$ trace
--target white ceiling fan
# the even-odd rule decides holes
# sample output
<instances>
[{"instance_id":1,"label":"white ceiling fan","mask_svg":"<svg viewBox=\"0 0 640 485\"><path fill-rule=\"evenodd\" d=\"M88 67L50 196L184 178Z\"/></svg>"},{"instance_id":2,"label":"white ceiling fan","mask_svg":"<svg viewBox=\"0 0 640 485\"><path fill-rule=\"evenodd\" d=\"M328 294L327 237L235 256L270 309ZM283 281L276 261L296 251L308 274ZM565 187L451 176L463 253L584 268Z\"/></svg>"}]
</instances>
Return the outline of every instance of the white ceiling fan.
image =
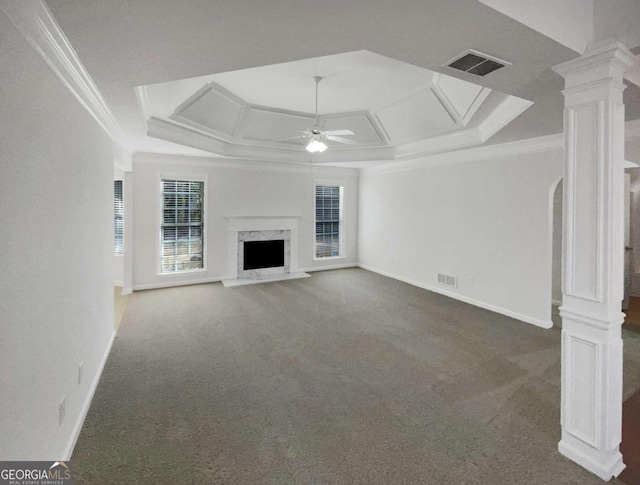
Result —
<instances>
[{"instance_id":1,"label":"white ceiling fan","mask_svg":"<svg viewBox=\"0 0 640 485\"><path fill-rule=\"evenodd\" d=\"M315 113L315 119L314 128L304 131L302 135L276 140L274 141L282 141L303 138L310 138L310 141L306 147L306 150L312 153L321 152L325 151L328 147L324 142L324 140L329 140L340 143L350 145L357 145L356 141L341 137L344 136L355 135L352 131L348 129L323 131L318 128L318 84L323 78L315 75L314 80L316 84Z\"/></svg>"}]
</instances>

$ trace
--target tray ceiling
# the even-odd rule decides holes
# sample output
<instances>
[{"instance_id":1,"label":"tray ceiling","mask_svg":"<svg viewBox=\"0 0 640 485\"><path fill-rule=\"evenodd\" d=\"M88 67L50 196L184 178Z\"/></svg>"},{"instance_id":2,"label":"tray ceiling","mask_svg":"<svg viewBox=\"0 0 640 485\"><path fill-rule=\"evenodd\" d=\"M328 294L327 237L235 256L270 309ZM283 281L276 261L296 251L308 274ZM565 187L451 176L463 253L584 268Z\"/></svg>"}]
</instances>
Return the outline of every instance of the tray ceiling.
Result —
<instances>
[{"instance_id":1,"label":"tray ceiling","mask_svg":"<svg viewBox=\"0 0 640 485\"><path fill-rule=\"evenodd\" d=\"M358 143L352 147L328 141L329 149L321 156L330 161L334 151L358 153L368 148L366 157L371 157L371 149L384 149L384 156L393 158L395 148L406 154L412 144L429 151L429 140L434 140L432 149L443 150L451 147L442 141L448 137L455 146L480 144L531 105L529 101L497 92L485 87L366 51L358 51L139 87L137 91L149 135L223 155L229 153L220 147L229 146L296 151L303 157L309 158L303 150L308 140L304 138L290 138L314 127L315 93L314 76L320 76L318 107L318 127L323 130L349 129L355 134L349 138Z\"/></svg>"}]
</instances>

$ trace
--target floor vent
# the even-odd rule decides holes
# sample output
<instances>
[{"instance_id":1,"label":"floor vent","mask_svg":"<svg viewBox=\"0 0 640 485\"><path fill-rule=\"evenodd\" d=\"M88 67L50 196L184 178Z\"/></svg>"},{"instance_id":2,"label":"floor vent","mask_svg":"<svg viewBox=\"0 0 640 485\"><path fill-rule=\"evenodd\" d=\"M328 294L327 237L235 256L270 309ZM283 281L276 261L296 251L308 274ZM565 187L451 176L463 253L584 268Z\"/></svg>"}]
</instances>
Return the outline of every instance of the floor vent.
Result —
<instances>
[{"instance_id":1,"label":"floor vent","mask_svg":"<svg viewBox=\"0 0 640 485\"><path fill-rule=\"evenodd\" d=\"M510 63L488 55L469 49L445 64L446 66L472 74L480 76L484 76L507 65L511 65Z\"/></svg>"},{"instance_id":2,"label":"floor vent","mask_svg":"<svg viewBox=\"0 0 640 485\"><path fill-rule=\"evenodd\" d=\"M454 276L438 273L438 282L445 285L453 287L457 287L457 278Z\"/></svg>"}]
</instances>

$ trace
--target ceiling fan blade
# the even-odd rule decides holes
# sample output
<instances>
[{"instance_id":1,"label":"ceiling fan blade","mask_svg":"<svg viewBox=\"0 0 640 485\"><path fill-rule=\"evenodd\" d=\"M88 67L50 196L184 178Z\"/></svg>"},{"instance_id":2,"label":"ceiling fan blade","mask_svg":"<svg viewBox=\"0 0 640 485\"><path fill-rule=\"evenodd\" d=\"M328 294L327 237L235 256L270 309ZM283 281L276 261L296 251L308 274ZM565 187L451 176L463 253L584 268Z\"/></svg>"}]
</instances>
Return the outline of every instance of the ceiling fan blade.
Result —
<instances>
[{"instance_id":1,"label":"ceiling fan blade","mask_svg":"<svg viewBox=\"0 0 640 485\"><path fill-rule=\"evenodd\" d=\"M279 139L273 140L271 141L278 142L301 138L305 138L308 136L306 135L298 135L300 136L296 136Z\"/></svg>"},{"instance_id":2,"label":"ceiling fan blade","mask_svg":"<svg viewBox=\"0 0 640 485\"><path fill-rule=\"evenodd\" d=\"M355 133L350 130L344 129L340 130L333 130L325 131L325 134L330 135L344 136L345 135L355 135L353 134Z\"/></svg>"},{"instance_id":3,"label":"ceiling fan blade","mask_svg":"<svg viewBox=\"0 0 640 485\"><path fill-rule=\"evenodd\" d=\"M356 145L358 144L356 141L348 139L335 136L327 136L326 138L329 140L344 144L352 145Z\"/></svg>"}]
</instances>

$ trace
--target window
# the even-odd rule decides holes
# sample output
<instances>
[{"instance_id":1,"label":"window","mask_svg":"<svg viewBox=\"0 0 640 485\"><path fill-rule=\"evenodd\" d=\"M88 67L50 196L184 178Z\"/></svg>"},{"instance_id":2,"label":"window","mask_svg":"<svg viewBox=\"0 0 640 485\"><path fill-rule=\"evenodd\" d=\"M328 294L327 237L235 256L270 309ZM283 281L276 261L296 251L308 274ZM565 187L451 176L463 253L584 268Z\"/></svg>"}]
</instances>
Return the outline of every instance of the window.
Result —
<instances>
[{"instance_id":1,"label":"window","mask_svg":"<svg viewBox=\"0 0 640 485\"><path fill-rule=\"evenodd\" d=\"M114 183L114 250L116 254L121 254L123 251L123 219L124 215L123 194L123 180L115 180Z\"/></svg>"},{"instance_id":2,"label":"window","mask_svg":"<svg viewBox=\"0 0 640 485\"><path fill-rule=\"evenodd\" d=\"M317 185L315 189L315 209L316 213L315 220L315 254L316 258L325 258L342 256L343 221L342 220L342 199L343 187L339 186Z\"/></svg>"},{"instance_id":3,"label":"window","mask_svg":"<svg viewBox=\"0 0 640 485\"><path fill-rule=\"evenodd\" d=\"M204 230L203 217L204 193L204 181L197 181L166 179L161 179L161 201L162 205L160 255L161 273L168 273L204 269L203 246L203 234Z\"/></svg>"}]
</instances>

